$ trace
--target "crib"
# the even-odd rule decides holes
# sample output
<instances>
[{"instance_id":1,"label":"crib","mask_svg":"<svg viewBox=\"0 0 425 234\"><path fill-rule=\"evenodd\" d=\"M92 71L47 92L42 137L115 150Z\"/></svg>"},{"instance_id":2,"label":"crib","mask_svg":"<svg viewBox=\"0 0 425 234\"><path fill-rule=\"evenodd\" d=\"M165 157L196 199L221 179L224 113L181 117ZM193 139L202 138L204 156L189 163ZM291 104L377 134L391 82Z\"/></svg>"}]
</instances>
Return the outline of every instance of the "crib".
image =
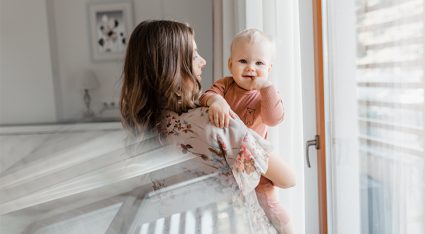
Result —
<instances>
[{"instance_id":1,"label":"crib","mask_svg":"<svg viewBox=\"0 0 425 234\"><path fill-rule=\"evenodd\" d=\"M128 143L127 134L117 122L109 123L89 123L29 126L0 126L0 140L2 147L0 166L0 233L16 234L21 233L58 233L62 234L71 233L85 234L109 233L244 233L243 213L233 207L231 193L222 193L217 196L201 197L196 191L215 191L215 179L218 175L210 168L202 164L199 159L189 154L176 153L168 148L156 143L157 139L154 135L146 135L142 141ZM190 173L195 168L203 173ZM158 199L165 202L158 206Z\"/></svg>"}]
</instances>

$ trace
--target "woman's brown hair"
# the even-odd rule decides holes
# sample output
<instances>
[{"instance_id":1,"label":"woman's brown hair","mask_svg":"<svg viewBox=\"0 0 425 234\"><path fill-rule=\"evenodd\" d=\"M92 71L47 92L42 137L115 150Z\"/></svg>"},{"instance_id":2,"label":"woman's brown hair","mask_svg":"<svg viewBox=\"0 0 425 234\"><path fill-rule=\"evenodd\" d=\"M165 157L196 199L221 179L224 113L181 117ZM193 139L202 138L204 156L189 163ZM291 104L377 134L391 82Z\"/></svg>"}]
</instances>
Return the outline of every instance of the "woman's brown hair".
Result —
<instances>
[{"instance_id":1,"label":"woman's brown hair","mask_svg":"<svg viewBox=\"0 0 425 234\"><path fill-rule=\"evenodd\" d=\"M122 117L122 122L125 127L138 132L142 129L153 129L160 122L166 109L179 113L185 112L190 109L196 107L195 102L200 94L200 83L193 74L192 70L194 33L192 29L185 24L177 22L164 20L156 20L154 21L143 21L135 28L130 37L125 59L122 78L122 85L120 101L120 106Z\"/></svg>"}]
</instances>

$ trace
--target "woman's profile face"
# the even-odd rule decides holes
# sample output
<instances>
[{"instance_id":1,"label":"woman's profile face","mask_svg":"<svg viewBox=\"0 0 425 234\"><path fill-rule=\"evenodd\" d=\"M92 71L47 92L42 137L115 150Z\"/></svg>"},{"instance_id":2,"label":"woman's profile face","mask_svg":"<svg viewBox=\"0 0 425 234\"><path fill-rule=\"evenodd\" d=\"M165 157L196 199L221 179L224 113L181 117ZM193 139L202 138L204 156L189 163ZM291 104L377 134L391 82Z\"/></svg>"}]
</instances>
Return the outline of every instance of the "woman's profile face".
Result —
<instances>
[{"instance_id":1,"label":"woman's profile face","mask_svg":"<svg viewBox=\"0 0 425 234\"><path fill-rule=\"evenodd\" d=\"M202 72L203 66L204 68L206 64L206 60L202 57L200 56L198 52L197 47L195 40L193 40L193 48L194 48L192 64L192 69L193 73L200 82L202 78L201 79Z\"/></svg>"}]
</instances>

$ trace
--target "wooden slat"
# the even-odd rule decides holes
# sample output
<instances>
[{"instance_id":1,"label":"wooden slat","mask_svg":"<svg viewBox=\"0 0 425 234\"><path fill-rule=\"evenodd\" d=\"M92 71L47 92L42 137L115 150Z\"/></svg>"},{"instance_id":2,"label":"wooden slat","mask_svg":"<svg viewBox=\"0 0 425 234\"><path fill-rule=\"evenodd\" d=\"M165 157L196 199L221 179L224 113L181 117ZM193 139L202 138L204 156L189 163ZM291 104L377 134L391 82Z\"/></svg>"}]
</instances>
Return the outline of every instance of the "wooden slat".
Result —
<instances>
[{"instance_id":1,"label":"wooden slat","mask_svg":"<svg viewBox=\"0 0 425 234\"><path fill-rule=\"evenodd\" d=\"M163 226L163 232L161 233L168 234L169 234L170 230L171 222L171 216L167 216L169 217L165 217L164 226L163 224L164 228ZM123 233L127 233L125 232L120 232Z\"/></svg>"},{"instance_id":2,"label":"wooden slat","mask_svg":"<svg viewBox=\"0 0 425 234\"><path fill-rule=\"evenodd\" d=\"M150 234L154 234L155 232L156 227L156 223L154 222L147 224L149 225L148 228L148 232L146 233Z\"/></svg>"},{"instance_id":3,"label":"wooden slat","mask_svg":"<svg viewBox=\"0 0 425 234\"><path fill-rule=\"evenodd\" d=\"M186 233L187 229L186 231L186 222L187 212L183 212L182 214L181 212L179 227L179 232L177 233Z\"/></svg>"},{"instance_id":4,"label":"wooden slat","mask_svg":"<svg viewBox=\"0 0 425 234\"><path fill-rule=\"evenodd\" d=\"M105 234L128 233L131 226L133 219L137 213L137 207L141 204L143 196L150 190L143 186L134 189L129 193L124 195L126 198L117 213L112 220Z\"/></svg>"},{"instance_id":5,"label":"wooden slat","mask_svg":"<svg viewBox=\"0 0 425 234\"><path fill-rule=\"evenodd\" d=\"M212 233L218 233L218 215L219 213L217 207L217 203L213 204L212 204L211 208L212 218Z\"/></svg>"},{"instance_id":6,"label":"wooden slat","mask_svg":"<svg viewBox=\"0 0 425 234\"><path fill-rule=\"evenodd\" d=\"M197 234L201 234L202 230L202 220L203 212L200 208L196 208L194 213L195 217L195 233Z\"/></svg>"}]
</instances>

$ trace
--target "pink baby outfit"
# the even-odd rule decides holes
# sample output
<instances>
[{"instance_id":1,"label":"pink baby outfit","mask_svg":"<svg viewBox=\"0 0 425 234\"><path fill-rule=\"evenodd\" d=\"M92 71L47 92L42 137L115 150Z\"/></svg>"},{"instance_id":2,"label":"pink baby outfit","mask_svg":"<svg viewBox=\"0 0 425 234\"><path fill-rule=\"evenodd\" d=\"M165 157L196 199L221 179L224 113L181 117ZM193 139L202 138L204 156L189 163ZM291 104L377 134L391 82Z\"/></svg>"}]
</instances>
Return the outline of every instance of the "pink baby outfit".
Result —
<instances>
[{"instance_id":1,"label":"pink baby outfit","mask_svg":"<svg viewBox=\"0 0 425 234\"><path fill-rule=\"evenodd\" d=\"M200 98L200 103L202 106L206 106L208 99L215 94L222 96L227 102L231 108L247 126L255 131L260 135L265 138L267 137L267 126L274 126L281 122L282 122L284 115L283 104L279 95L273 85L259 90L246 90L238 86L232 77L226 77L215 82L212 87L205 92Z\"/></svg>"},{"instance_id":2,"label":"pink baby outfit","mask_svg":"<svg viewBox=\"0 0 425 234\"><path fill-rule=\"evenodd\" d=\"M282 100L273 85L259 90L246 90L238 86L232 77L225 77L214 83L212 87L205 92L200 98L200 105L207 106L208 99L217 94L223 97L227 102L231 108L247 126L257 132L262 137L267 138L267 126L274 126L282 122L284 116L284 112ZM289 217L286 211L279 202L275 191L275 187L270 180L262 176L260 182L256 188L257 198L269 219L275 227L280 233L284 233L284 228L289 221Z\"/></svg>"}]
</instances>

